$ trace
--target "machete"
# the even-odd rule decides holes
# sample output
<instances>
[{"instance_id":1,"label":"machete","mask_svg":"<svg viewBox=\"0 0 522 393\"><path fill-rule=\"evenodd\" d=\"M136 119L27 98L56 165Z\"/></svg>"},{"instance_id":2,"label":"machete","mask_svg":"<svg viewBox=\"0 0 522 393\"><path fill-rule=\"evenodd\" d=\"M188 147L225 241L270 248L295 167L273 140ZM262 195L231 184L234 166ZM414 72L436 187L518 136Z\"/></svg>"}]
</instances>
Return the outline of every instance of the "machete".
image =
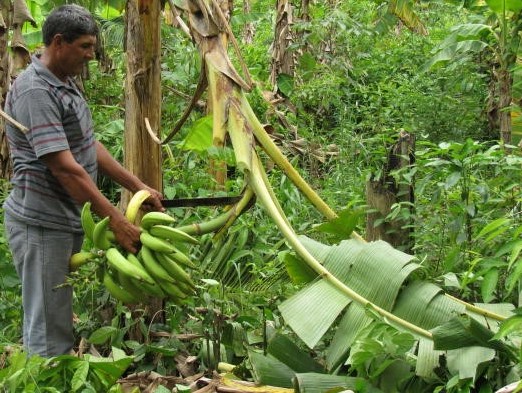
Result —
<instances>
[{"instance_id":1,"label":"machete","mask_svg":"<svg viewBox=\"0 0 522 393\"><path fill-rule=\"evenodd\" d=\"M212 206L217 206L230 205L235 203L239 201L242 197L242 195L238 195L236 196L210 197L183 198L165 199L161 201L162 205L166 208L185 207Z\"/></svg>"}]
</instances>

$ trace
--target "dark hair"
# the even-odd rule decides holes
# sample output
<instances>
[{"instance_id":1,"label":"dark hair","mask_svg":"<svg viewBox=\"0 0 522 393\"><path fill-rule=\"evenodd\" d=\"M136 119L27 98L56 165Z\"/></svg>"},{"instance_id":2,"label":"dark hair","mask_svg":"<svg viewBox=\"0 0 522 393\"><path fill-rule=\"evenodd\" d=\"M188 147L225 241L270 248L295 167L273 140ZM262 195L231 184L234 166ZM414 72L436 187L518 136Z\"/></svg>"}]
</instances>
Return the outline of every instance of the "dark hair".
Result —
<instances>
[{"instance_id":1,"label":"dark hair","mask_svg":"<svg viewBox=\"0 0 522 393\"><path fill-rule=\"evenodd\" d=\"M66 42L71 43L79 37L83 35L88 35L97 36L98 32L98 27L93 17L89 11L78 5L72 4L68 4L59 7L52 11L46 19L42 27L42 33L45 46L49 46L53 38L56 34L61 34Z\"/></svg>"}]
</instances>

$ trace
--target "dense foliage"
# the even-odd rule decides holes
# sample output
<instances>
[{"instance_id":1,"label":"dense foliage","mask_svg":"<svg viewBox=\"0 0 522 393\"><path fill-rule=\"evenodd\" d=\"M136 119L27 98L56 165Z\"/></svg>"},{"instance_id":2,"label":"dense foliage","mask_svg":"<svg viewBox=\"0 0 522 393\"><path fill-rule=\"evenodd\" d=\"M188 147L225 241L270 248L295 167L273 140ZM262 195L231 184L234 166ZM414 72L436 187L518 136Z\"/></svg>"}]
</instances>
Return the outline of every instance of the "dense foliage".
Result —
<instances>
[{"instance_id":1,"label":"dense foliage","mask_svg":"<svg viewBox=\"0 0 522 393\"><path fill-rule=\"evenodd\" d=\"M432 68L424 68L453 26L477 19L472 11L443 2L420 2L416 11L430 33L424 36L409 30L400 22L387 25L386 2L366 0L312 3L309 21L295 18L295 40L290 48L298 57L294 78L280 80L285 101L275 107L262 98L273 90L268 81L275 12L271 1L252 1L252 14L244 16L239 8L233 13L232 27L239 42L247 23L256 28L252 44L241 44L241 52L257 85L248 97L259 118L282 136L281 149L334 210L347 212L344 218L364 237L366 208L365 182L381 176L391 146L402 129L416 135L415 165L392 173L396 183L411 185L415 192L415 208L397 203L384 221L406 219L414 235L413 254L422 267L423 278L464 301L480 303L509 303L518 308L522 271L519 254L522 249L520 213L521 158L518 149L504 149L498 142L498 130L490 127L487 104L491 77L488 61L478 54ZM238 365L235 371L238 376L276 385L287 375L268 375L259 368L274 366L269 360L256 358L256 348L275 356L289 351L304 361L300 364L276 363L278 370L325 372L326 351L334 333L328 333L310 351L283 320L278 307L308 280L299 281L289 262L293 255L261 207L254 206L219 240L204 236L203 245L190 250L201 263L199 296L182 307L166 303L163 321L144 319L142 310L132 309L112 300L99 282L89 277L88 268L73 278L77 337L94 345L102 356L116 355L114 365L104 357L95 367L92 358L64 357L54 364L20 355L21 310L19 285L3 235L0 240L0 346L6 350L0 357L0 389L7 391L33 391L37 385L64 391L118 391L113 382L125 373L153 370L165 375L178 375L179 355L198 355L197 370L207 371L216 368L219 360ZM462 378L450 367L442 367L431 379L415 377L415 357L409 352L414 338L374 316L378 323L363 330L355 340L347 363L329 371L357 391L411 392L432 391L460 392L473 391L490 392L518 378L518 361L500 352L472 378ZM164 147L164 193L168 198L201 196L214 193L214 180L208 170L209 160L222 159L230 166L225 191L236 194L242 187L230 149L208 148L210 130L203 108L198 106L173 142ZM90 79L85 82L99 137L120 161L122 157L124 63L120 49L119 19L105 21L105 43L114 63L110 69L91 63ZM162 77L163 99L162 134L169 133L195 90L201 63L193 43L179 30L165 24L163 31ZM333 244L341 238L315 228L324 220L276 167L268 173L285 213L299 233ZM170 210L180 224L201 221L217 213L213 208ZM120 191L104 178L99 185L116 205ZM320 153L333 147L336 153L319 159ZM183 341L182 333L196 333L193 341ZM101 19L108 19L107 8L97 10ZM2 198L8 193L8 182L3 183ZM195 135L206 141L203 145L194 143ZM306 386L305 376L298 376L299 383ZM115 15L122 4L113 3ZM281 118L296 128L289 130ZM305 141L296 150L295 140Z\"/></svg>"}]
</instances>

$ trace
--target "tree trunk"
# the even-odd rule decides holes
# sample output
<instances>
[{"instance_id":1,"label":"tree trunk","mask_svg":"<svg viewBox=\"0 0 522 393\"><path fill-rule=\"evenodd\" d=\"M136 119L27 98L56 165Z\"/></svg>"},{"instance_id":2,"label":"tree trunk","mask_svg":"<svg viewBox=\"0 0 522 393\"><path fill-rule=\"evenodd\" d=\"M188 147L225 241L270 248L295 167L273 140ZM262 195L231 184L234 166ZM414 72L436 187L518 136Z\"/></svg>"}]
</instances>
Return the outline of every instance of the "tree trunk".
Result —
<instances>
[{"instance_id":1,"label":"tree trunk","mask_svg":"<svg viewBox=\"0 0 522 393\"><path fill-rule=\"evenodd\" d=\"M0 25L0 83L1 95L0 102L2 109L4 104L6 95L9 89L11 80L15 78L22 71L26 68L30 61L30 53L26 46L25 42L22 35L22 28L25 22L30 22L33 26L37 26L30 13L24 0L16 0L13 2L6 0L0 0L0 14L1 18ZM12 169L8 147L8 143L5 137L5 119L0 120L0 175L5 179L10 178ZM12 35L10 39L11 51L8 50L9 32L12 29Z\"/></svg>"},{"instance_id":2,"label":"tree trunk","mask_svg":"<svg viewBox=\"0 0 522 393\"><path fill-rule=\"evenodd\" d=\"M306 21L307 22L311 21L310 13L309 8L310 4L310 0L301 0L301 9L299 17L302 21Z\"/></svg>"},{"instance_id":3,"label":"tree trunk","mask_svg":"<svg viewBox=\"0 0 522 393\"><path fill-rule=\"evenodd\" d=\"M211 159L209 163L209 171L215 180L216 190L224 190L228 175L228 168L226 162L222 160ZM221 22L225 23L229 23L232 9L232 2L229 0L217 0L216 4L220 9L226 20ZM226 34L223 34L223 27L217 27L222 30L218 37L223 47L227 47L229 39ZM221 139L214 138L213 142L214 146L221 148L224 147L225 141ZM209 100L207 104L207 113L213 113L213 100Z\"/></svg>"},{"instance_id":4,"label":"tree trunk","mask_svg":"<svg viewBox=\"0 0 522 393\"><path fill-rule=\"evenodd\" d=\"M501 69L499 72L498 78L499 88L499 109L498 113L499 115L500 135L501 141L505 144L511 144L512 135L511 130L512 127L511 122L511 112L509 109L511 105L512 95L512 89L513 79L510 71Z\"/></svg>"},{"instance_id":5,"label":"tree trunk","mask_svg":"<svg viewBox=\"0 0 522 393\"><path fill-rule=\"evenodd\" d=\"M391 148L388 156L388 160L381 179L369 181L366 186L366 194L367 204L370 210L367 216L366 233L366 239L370 241L379 239L386 241L395 247L407 252L411 252L414 246L413 233L413 209L414 199L413 184L403 182L397 183L391 174L392 171L409 168L414 162L415 140L414 136L402 130L399 135L399 139ZM385 219L392 211L392 206L398 203L404 203L402 209L406 209L407 214L398 216L393 219Z\"/></svg>"},{"instance_id":6,"label":"tree trunk","mask_svg":"<svg viewBox=\"0 0 522 393\"><path fill-rule=\"evenodd\" d=\"M243 32L243 43L247 44L251 44L252 43L255 32L255 28L253 23L251 22L247 22L244 27ZM251 7L250 0L243 0L243 11L244 15L249 15L251 11Z\"/></svg>"},{"instance_id":7,"label":"tree trunk","mask_svg":"<svg viewBox=\"0 0 522 393\"><path fill-rule=\"evenodd\" d=\"M125 83L125 124L124 147L124 164L126 168L137 176L150 186L161 191L163 187L161 165L162 161L160 145L156 144L148 133L145 118L149 121L151 129L158 135L160 127L161 105L161 39L160 35L161 19L161 0L128 0L126 7L126 57L127 73ZM162 310L162 302L158 300L149 305L148 316L154 316L158 310ZM126 206L131 196L126 191L122 197L122 206ZM162 320L164 314L158 313L161 317L156 320Z\"/></svg>"},{"instance_id":8,"label":"tree trunk","mask_svg":"<svg viewBox=\"0 0 522 393\"><path fill-rule=\"evenodd\" d=\"M274 41L272 47L270 81L274 88L274 92L277 92L277 82L279 74L285 74L294 77L295 59L294 52L288 49L293 42L293 39L291 29L293 13L289 0L277 0L277 12L274 36Z\"/></svg>"},{"instance_id":9,"label":"tree trunk","mask_svg":"<svg viewBox=\"0 0 522 393\"><path fill-rule=\"evenodd\" d=\"M0 0L0 16L2 20L0 22L0 94L0 105L2 109L4 107L5 99L7 93L9 89L10 79L10 57L8 49L9 31L12 8L9 0ZM5 120L0 116L0 176L4 179L9 179L12 170L7 139L5 133Z\"/></svg>"}]
</instances>

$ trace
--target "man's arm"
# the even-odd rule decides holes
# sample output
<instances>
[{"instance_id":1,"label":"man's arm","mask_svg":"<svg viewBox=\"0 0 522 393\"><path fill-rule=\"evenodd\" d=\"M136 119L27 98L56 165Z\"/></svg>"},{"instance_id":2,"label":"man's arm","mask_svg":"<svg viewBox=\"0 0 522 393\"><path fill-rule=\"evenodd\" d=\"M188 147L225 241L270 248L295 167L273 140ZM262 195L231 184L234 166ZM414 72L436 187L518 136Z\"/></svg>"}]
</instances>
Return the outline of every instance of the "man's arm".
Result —
<instances>
[{"instance_id":1,"label":"man's arm","mask_svg":"<svg viewBox=\"0 0 522 393\"><path fill-rule=\"evenodd\" d=\"M142 189L146 189L151 193L151 197L147 199L146 203L151 210L162 211L164 210L160 200L164 198L161 193L145 184L138 178L126 169L116 160L112 156L108 151L103 144L97 141L96 144L98 167L99 171L113 180L128 190L134 193Z\"/></svg>"},{"instance_id":2,"label":"man's arm","mask_svg":"<svg viewBox=\"0 0 522 393\"><path fill-rule=\"evenodd\" d=\"M128 221L120 210L111 203L101 192L88 174L82 166L78 164L69 150L50 153L42 157L42 159L55 177L64 188L75 201L80 204L90 201L93 211L100 217L110 216L110 227L114 233L117 242L125 249L130 252L135 253L138 251L140 229Z\"/></svg>"}]
</instances>

